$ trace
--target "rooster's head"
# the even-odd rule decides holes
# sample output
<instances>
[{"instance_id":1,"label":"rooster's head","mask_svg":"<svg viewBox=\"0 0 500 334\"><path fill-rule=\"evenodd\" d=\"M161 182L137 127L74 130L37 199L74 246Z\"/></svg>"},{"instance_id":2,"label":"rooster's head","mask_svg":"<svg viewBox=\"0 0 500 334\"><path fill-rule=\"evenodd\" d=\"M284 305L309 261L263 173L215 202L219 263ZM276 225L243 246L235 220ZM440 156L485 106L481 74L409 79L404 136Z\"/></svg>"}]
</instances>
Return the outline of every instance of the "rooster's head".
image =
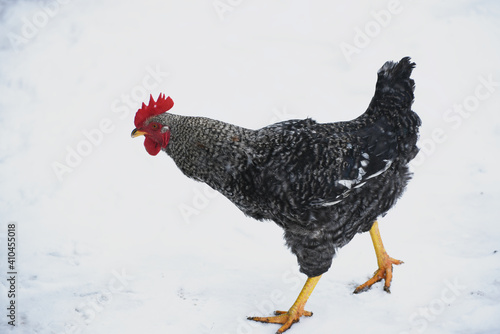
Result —
<instances>
[{"instance_id":1,"label":"rooster's head","mask_svg":"<svg viewBox=\"0 0 500 334\"><path fill-rule=\"evenodd\" d=\"M165 95L160 93L156 103L150 94L150 100L148 105L142 104L142 107L137 112L135 116L134 123L136 127L131 134L132 137L136 137L141 135L145 136L144 144L147 152L152 155L157 155L161 149L167 147L170 137L170 129L154 119L155 116L164 113L173 107L173 100L169 97L165 98Z\"/></svg>"}]
</instances>

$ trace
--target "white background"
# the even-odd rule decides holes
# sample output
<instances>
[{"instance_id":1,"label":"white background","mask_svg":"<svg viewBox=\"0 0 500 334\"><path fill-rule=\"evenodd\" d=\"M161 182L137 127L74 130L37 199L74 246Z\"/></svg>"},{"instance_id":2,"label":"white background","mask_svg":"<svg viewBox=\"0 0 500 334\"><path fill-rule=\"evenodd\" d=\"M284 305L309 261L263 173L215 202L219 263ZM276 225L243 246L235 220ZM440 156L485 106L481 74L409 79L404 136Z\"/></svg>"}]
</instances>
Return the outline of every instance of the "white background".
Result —
<instances>
[{"instance_id":1,"label":"white background","mask_svg":"<svg viewBox=\"0 0 500 334\"><path fill-rule=\"evenodd\" d=\"M50 1L0 1L0 278L0 332L5 333L275 333L278 325L250 323L245 316L270 315L275 309L288 310L306 279L298 270L295 257L285 247L280 228L269 222L258 222L244 216L228 200L182 175L170 158L163 153L153 158L146 153L141 139L130 139L134 115L141 103L163 91L176 101L172 113L206 116L254 129L283 119L311 117L321 122L353 119L364 111L373 94L377 71L384 62L410 55L415 62L416 99L413 108L422 118L420 153L413 166L414 178L398 205L380 222L382 236L389 254L406 262L395 268L391 294L385 294L380 283L364 294L352 295L353 288L367 279L377 267L369 235L360 235L340 250L330 271L323 276L306 307L315 314L292 327L290 333L500 333L500 243L498 158L500 142L500 7L497 1L266 1L262 0L180 1ZM7 325L7 223L17 223L17 327Z\"/></svg>"}]
</instances>

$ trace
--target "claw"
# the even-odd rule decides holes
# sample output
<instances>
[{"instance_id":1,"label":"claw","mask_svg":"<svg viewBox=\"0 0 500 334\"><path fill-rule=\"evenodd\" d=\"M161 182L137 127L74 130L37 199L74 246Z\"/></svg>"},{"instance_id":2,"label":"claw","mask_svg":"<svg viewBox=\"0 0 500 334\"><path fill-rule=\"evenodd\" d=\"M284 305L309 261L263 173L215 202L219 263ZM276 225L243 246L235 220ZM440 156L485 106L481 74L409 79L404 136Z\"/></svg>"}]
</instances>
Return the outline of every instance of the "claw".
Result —
<instances>
[{"instance_id":1,"label":"claw","mask_svg":"<svg viewBox=\"0 0 500 334\"><path fill-rule=\"evenodd\" d=\"M300 309L296 310L291 309L289 312L283 311L276 311L273 313L277 316L269 317L249 317L246 319L250 320L268 323L282 324L283 326L276 333L282 333L289 329L293 324L300 321L300 317L303 316L309 317L312 316L312 312L301 310Z\"/></svg>"},{"instance_id":2,"label":"claw","mask_svg":"<svg viewBox=\"0 0 500 334\"><path fill-rule=\"evenodd\" d=\"M379 265L379 269L374 273L373 277L363 284L359 286L355 289L353 293L356 294L363 292L367 290L374 284L382 280L385 280L384 291L390 294L390 289L392 278L393 265L403 264L405 262L398 260L388 257L382 261L381 265Z\"/></svg>"},{"instance_id":3,"label":"claw","mask_svg":"<svg viewBox=\"0 0 500 334\"><path fill-rule=\"evenodd\" d=\"M290 328L293 324L299 321L302 316L310 317L314 313L304 310L304 307L309 297L321 276L317 276L308 278L308 279L295 303L292 306L289 311L274 311L275 316L271 317L249 317L246 319L267 323L271 323L280 324L283 326L276 332L279 334L284 332Z\"/></svg>"},{"instance_id":4,"label":"claw","mask_svg":"<svg viewBox=\"0 0 500 334\"><path fill-rule=\"evenodd\" d=\"M403 261L397 260L390 257L385 250L381 239L377 221L375 221L370 230L370 235L372 239L377 259L379 269L374 273L373 277L363 284L357 287L354 291L355 294L368 290L372 285L382 280L385 280L384 291L390 294L390 289L392 278L393 265L398 265L403 264Z\"/></svg>"}]
</instances>

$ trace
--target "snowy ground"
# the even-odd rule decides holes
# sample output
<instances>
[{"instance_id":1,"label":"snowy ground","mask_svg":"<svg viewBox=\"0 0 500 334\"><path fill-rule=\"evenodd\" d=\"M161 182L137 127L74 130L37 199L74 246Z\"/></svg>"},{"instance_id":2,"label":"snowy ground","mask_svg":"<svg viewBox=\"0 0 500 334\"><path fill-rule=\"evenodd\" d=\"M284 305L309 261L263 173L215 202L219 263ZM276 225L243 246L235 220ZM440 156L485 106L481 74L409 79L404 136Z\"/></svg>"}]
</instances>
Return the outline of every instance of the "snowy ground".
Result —
<instances>
[{"instance_id":1,"label":"snowy ground","mask_svg":"<svg viewBox=\"0 0 500 334\"><path fill-rule=\"evenodd\" d=\"M299 273L295 257L285 248L280 229L272 223L257 222L243 216L231 203L204 186L184 177L167 155L148 156L140 139L130 139L135 111L150 96L163 92L175 99L174 113L207 116L255 129L281 119L312 117L321 122L352 119L365 110L373 93L377 70L385 61L410 55L418 65L413 74L417 85L414 109L422 118L421 152L413 165L415 176L402 200L379 224L389 254L406 262L395 269L391 295L384 293L379 283L367 293L353 295L351 291L377 268L369 235L360 235L340 251L330 271L321 279L307 306L315 315L293 326L289 333L500 333L500 246L498 153L500 145L500 6L498 1L361 1L355 2L291 1L86 1L50 0L44 1L0 1L0 190L0 333L216 333L229 334L274 333L279 326L253 323L245 318L290 307L306 278ZM9 298L7 237L9 224L17 224L16 298ZM16 327L10 327L7 307L12 299L16 304Z\"/></svg>"}]
</instances>

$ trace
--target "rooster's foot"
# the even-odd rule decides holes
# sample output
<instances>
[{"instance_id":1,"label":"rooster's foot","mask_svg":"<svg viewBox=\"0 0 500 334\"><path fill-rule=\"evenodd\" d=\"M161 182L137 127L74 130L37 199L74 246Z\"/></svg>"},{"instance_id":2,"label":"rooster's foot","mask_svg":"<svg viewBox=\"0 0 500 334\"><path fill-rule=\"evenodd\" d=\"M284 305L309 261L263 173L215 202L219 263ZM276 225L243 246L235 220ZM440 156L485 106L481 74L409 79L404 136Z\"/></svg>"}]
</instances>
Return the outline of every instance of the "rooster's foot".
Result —
<instances>
[{"instance_id":1,"label":"rooster's foot","mask_svg":"<svg viewBox=\"0 0 500 334\"><path fill-rule=\"evenodd\" d=\"M374 273L374 276L365 283L359 286L355 289L354 293L359 293L367 290L374 284L384 279L385 281L384 290L389 293L392 279L392 275L393 265L398 265L403 263L403 261L397 260L390 257L385 250L381 239L377 221L375 221L370 230L370 233L376 254L379 269Z\"/></svg>"},{"instance_id":2,"label":"rooster's foot","mask_svg":"<svg viewBox=\"0 0 500 334\"><path fill-rule=\"evenodd\" d=\"M259 321L259 322L280 324L284 325L276 333L282 333L289 329L293 324L299 321L301 316L311 317L313 313L308 311L303 310L292 310L292 308L289 312L281 311L275 311L276 316L270 317L248 317L249 320Z\"/></svg>"},{"instance_id":3,"label":"rooster's foot","mask_svg":"<svg viewBox=\"0 0 500 334\"><path fill-rule=\"evenodd\" d=\"M372 285L382 280L385 280L384 290L390 294L390 289L392 278L393 265L399 265L405 262L391 258L385 253L386 257L382 261L381 266L379 263L379 269L375 272L373 277L363 284L357 287L354 291L355 294L368 290Z\"/></svg>"},{"instance_id":4,"label":"rooster's foot","mask_svg":"<svg viewBox=\"0 0 500 334\"><path fill-rule=\"evenodd\" d=\"M321 276L317 276L315 277L309 277L306 282L303 288L296 301L289 310L288 312L280 311L275 311L276 316L270 317L249 317L247 319L261 322L268 323L282 324L282 327L276 333L282 333L289 329L294 323L298 322L301 317L304 316L308 317L312 316L312 312L306 311L304 309L306 303L310 295L315 287Z\"/></svg>"}]
</instances>

